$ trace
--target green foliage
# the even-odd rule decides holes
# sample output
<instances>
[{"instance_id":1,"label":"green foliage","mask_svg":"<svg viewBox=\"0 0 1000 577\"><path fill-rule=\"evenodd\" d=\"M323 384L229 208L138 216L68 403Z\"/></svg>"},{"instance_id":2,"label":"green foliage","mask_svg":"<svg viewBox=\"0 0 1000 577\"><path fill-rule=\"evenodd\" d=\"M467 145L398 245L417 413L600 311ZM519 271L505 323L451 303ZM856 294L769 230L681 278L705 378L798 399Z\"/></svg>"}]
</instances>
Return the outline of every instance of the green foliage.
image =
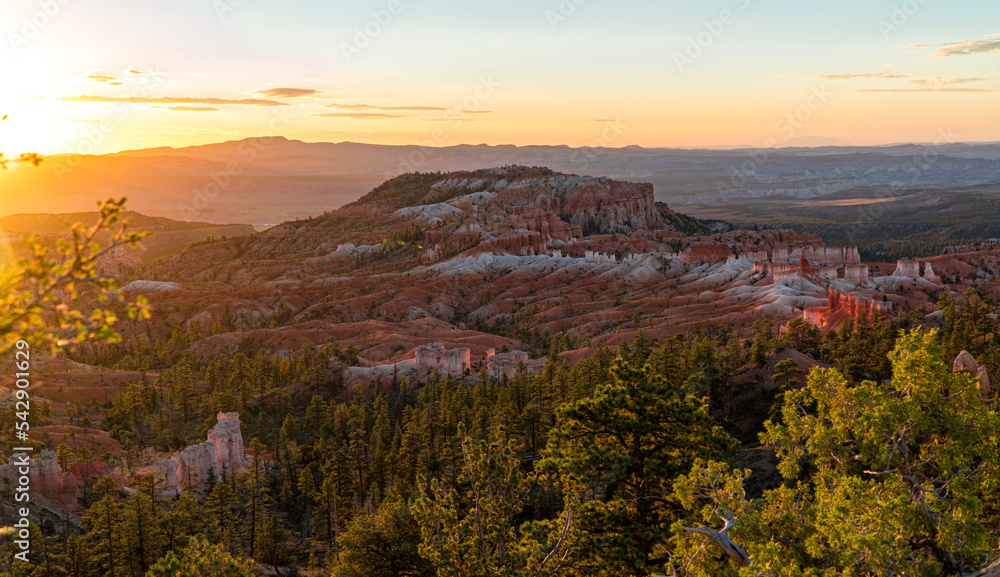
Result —
<instances>
[{"instance_id":1,"label":"green foliage","mask_svg":"<svg viewBox=\"0 0 1000 577\"><path fill-rule=\"evenodd\" d=\"M36 347L53 349L92 340L111 342L119 339L113 328L118 315L106 307L109 302L128 314L130 318L148 317L144 299L132 303L124 302L116 291L116 280L98 275L97 265L100 258L119 247L136 247L145 234L141 232L130 232L121 216L126 201L108 200L100 205L100 219L90 229L78 224L72 227L70 240L59 240L53 255L35 239L29 239L30 257L0 267L0 330L0 358L7 358L14 342L21 339ZM85 295L100 304L89 314L78 311L74 305L84 302ZM112 231L112 242L102 247L95 239L103 231Z\"/></svg>"},{"instance_id":2,"label":"green foliage","mask_svg":"<svg viewBox=\"0 0 1000 577\"><path fill-rule=\"evenodd\" d=\"M419 555L418 548L420 541L420 529L406 504L397 500L384 502L374 515L358 515L350 524L347 530L338 541L341 550L338 563L332 577L433 577L436 573L435 566Z\"/></svg>"},{"instance_id":3,"label":"green foliage","mask_svg":"<svg viewBox=\"0 0 1000 577\"><path fill-rule=\"evenodd\" d=\"M219 545L210 545L198 539L195 539L177 555L172 551L159 561L146 573L146 577L253 577L259 574L254 569L251 561L235 558L225 551Z\"/></svg>"},{"instance_id":4,"label":"green foliage","mask_svg":"<svg viewBox=\"0 0 1000 577\"><path fill-rule=\"evenodd\" d=\"M984 493L995 490L999 416L985 404L971 376L951 372L935 333L918 330L901 337L890 357L893 373L890 382L852 384L836 369L815 369L804 389L785 392L781 423L769 423L761 439L775 448L786 484L749 503L740 492L746 473L731 473L721 466L700 464L678 487L677 499L689 510L698 511L703 522L721 518L729 521L735 537L749 554L743 563L729 555L725 570L743 575L955 575L979 566L996 547L982 518ZM705 538L675 525L679 553L687 557L688 575L718 575L721 568L712 556L690 542ZM728 533L700 531L725 550ZM707 484L716 487L711 492L699 490Z\"/></svg>"},{"instance_id":5,"label":"green foliage","mask_svg":"<svg viewBox=\"0 0 1000 577\"><path fill-rule=\"evenodd\" d=\"M697 457L724 457L734 444L709 415L704 401L682 392L681 388L652 373L651 366L636 367L618 359L612 368L613 382L597 386L593 396L562 407L560 424L554 431L542 467L562 476L577 504L574 519L583 535L581 541L582 564L596 575L629 575L646 574L667 562L658 546L676 517L676 507L665 498L673 492L673 479L689 469Z\"/></svg>"},{"instance_id":6,"label":"green foliage","mask_svg":"<svg viewBox=\"0 0 1000 577\"><path fill-rule=\"evenodd\" d=\"M563 518L555 522L520 523L536 480L532 475L525 475L516 456L514 442L504 442L504 431L500 430L498 441L474 443L470 438L462 442L463 466L457 484L447 489L436 479L428 483L422 479L418 482L419 494L414 507L421 535L420 553L436 567L438 577L510 577L520 575L554 575L565 566L564 548L571 529L571 512L564 513Z\"/></svg>"}]
</instances>

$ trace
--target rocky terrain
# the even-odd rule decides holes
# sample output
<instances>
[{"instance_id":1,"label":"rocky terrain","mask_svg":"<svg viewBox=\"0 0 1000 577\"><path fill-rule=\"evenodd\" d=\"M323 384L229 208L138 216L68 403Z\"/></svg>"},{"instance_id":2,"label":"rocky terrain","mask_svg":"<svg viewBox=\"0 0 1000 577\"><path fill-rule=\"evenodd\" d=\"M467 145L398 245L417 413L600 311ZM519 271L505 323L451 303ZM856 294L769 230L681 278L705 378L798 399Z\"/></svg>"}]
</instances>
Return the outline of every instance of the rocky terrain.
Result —
<instances>
[{"instance_id":1,"label":"rocky terrain","mask_svg":"<svg viewBox=\"0 0 1000 577\"><path fill-rule=\"evenodd\" d=\"M143 345L154 351L168 341L198 362L261 355L283 360L338 351L328 366L347 397L369 390L373 384L428 378L435 373L461 379L479 373L499 379L543 371L553 342L560 342L558 353L571 362L587 357L600 348L633 341L640 332L651 340L689 332L696 327L725 327L749 339L761 320L782 332L797 318L825 332L838 329L847 320L906 318L929 327L941 326L944 316L937 304L943 295L957 297L971 286L985 296L1000 297L1000 245L988 242L953 247L942 255L889 262L865 262L856 246L827 246L818 236L787 230L749 230L687 216L656 200L651 184L563 174L544 167L509 166L475 171L407 174L387 181L356 201L313 218L288 222L259 233L237 227L227 239L216 227L135 217L168 237L161 246L176 246L157 260L136 261L125 277L123 294L148 298L154 317L140 325L122 322L126 350ZM204 490L208 483L247 469L244 442L237 413L221 413L201 430L208 440L195 444L167 440L167 446L137 454L97 425L129 417L113 399L147 394L162 376L154 372L102 368L59 358L41 358L30 391L48 413L45 425L32 428L32 440L88 451L95 458L62 470L54 453L39 454L30 468L48 508L78 516L77 497L96 479L112 472L123 487L143 472L157 475L162 496ZM989 377L969 354L956 359L954 368L978 375L984 396L990 392ZM771 360L791 359L804 371L818 363L790 348ZM761 423L733 414L725 417L750 436ZM733 383L767 380L752 372L735 376ZM282 390L281 394L315 393L306 384ZM178 239L202 238L182 249ZM119 461L113 471L105 458Z\"/></svg>"},{"instance_id":2,"label":"rocky terrain","mask_svg":"<svg viewBox=\"0 0 1000 577\"><path fill-rule=\"evenodd\" d=\"M278 357L333 341L357 349L360 362L344 372L348 380L365 381L403 369L417 371L417 348L440 342L445 349L469 349L468 372L487 367L487 359L498 350L529 350L533 359L546 353L532 348L539 335L567 336L582 350L631 340L640 329L652 339L688 330L693 324L726 325L743 332L765 318L776 325L801 317L826 330L835 329L847 318L905 316L920 307L927 323L937 322L935 301L943 294L959 292L972 283L985 291L997 290L1000 252L995 245L898 264L862 263L856 247L826 247L817 236L785 230L752 231L686 217L655 201L651 185L561 174L543 168L511 167L449 174L410 174L388 181L359 200L320 217L283 224L248 238L206 243L143 270L143 279L125 286L126 292L145 295L157 310L151 325L136 338L154 338L182 325L208 334L190 347L200 358L261 348Z\"/></svg>"}]
</instances>

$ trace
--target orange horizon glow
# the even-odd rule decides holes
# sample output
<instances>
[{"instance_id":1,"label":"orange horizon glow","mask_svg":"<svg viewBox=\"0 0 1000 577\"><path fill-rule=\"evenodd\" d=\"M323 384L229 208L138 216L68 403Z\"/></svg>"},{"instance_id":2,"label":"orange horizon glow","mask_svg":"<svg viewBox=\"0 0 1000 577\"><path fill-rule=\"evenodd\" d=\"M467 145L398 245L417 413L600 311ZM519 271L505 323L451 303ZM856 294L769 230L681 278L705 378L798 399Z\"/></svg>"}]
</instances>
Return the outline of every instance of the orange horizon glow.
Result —
<instances>
[{"instance_id":1,"label":"orange horizon glow","mask_svg":"<svg viewBox=\"0 0 1000 577\"><path fill-rule=\"evenodd\" d=\"M636 0L617 7L585 3L569 17L554 20L544 7L518 0L502 5L483 4L460 9L402 4L391 16L363 6L335 6L310 0L294 0L284 9L250 3L216 14L193 0L180 0L172 7L123 7L108 0L95 0L86 10L69 3L39 28L29 24L39 8L32 2L17 0L4 8L11 23L9 81L0 86L0 151L10 155L22 152L100 154L164 146L179 148L273 134L310 142L343 142L440 147L463 144L601 146L610 148L761 147L785 144L848 144L861 146L937 141L944 132L963 142L1000 142L1000 107L995 106L1000 35L980 24L1000 8L985 1L963 10L927 4L903 26L883 27L893 2L848 0L840 6L804 6L784 0L765 8L747 0L729 0L732 16L720 27L718 9L686 5L681 7Z\"/></svg>"}]
</instances>

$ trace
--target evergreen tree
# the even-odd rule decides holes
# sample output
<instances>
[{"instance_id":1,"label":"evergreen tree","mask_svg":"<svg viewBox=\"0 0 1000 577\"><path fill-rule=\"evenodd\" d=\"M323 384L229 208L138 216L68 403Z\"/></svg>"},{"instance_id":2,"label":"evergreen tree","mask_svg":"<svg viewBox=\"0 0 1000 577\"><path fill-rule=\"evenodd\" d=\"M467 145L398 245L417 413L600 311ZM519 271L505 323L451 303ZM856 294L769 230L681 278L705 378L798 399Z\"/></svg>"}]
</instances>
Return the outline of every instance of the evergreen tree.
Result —
<instances>
[{"instance_id":1,"label":"evergreen tree","mask_svg":"<svg viewBox=\"0 0 1000 577\"><path fill-rule=\"evenodd\" d=\"M670 560L658 548L676 515L675 507L666 498L672 491L672 479L688 469L698 456L724 456L733 446L733 442L712 420L703 401L682 392L646 366L634 368L619 358L613 367L614 382L599 386L593 396L564 407L543 462L543 469L559 473L580 502L572 516L585 535L582 539L583 564L594 575L611 576L642 575L656 571Z\"/></svg>"}]
</instances>

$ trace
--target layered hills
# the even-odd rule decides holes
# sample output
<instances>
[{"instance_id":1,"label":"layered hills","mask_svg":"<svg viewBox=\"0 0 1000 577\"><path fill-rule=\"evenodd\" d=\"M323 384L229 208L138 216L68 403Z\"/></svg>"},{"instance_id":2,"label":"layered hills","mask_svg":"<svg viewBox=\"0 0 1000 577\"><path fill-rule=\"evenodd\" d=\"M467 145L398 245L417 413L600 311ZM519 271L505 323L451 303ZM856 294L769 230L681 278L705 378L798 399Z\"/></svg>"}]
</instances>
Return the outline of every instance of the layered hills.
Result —
<instances>
[{"instance_id":1,"label":"layered hills","mask_svg":"<svg viewBox=\"0 0 1000 577\"><path fill-rule=\"evenodd\" d=\"M117 253L120 260L131 262L136 266L146 263L152 263L161 258L179 253L196 243L215 239L234 238L253 234L255 230L253 226L245 224L219 224L177 221L161 217L152 217L128 210L122 216L133 230L142 230L151 234L138 250L122 250ZM74 224L81 224L88 227L97 222L99 214L94 212L52 214L42 213L13 215L0 217L0 242L12 248L15 254L23 254L26 248L25 237L31 235L44 245L53 245L57 240L68 237L70 227ZM106 234L97 239L103 243L109 240Z\"/></svg>"},{"instance_id":2,"label":"layered hills","mask_svg":"<svg viewBox=\"0 0 1000 577\"><path fill-rule=\"evenodd\" d=\"M249 237L203 243L142 270L142 277L124 289L148 297L157 313L138 338L162 338L181 325L204 335L190 349L198 357L262 350L282 358L332 341L357 351L358 359L344 376L362 381L403 368L418 369L421 348L441 342L443 351L469 349L468 369L486 368L496 350L525 350L531 359L546 355L550 336L564 339L583 354L599 344L613 345L633 338L640 329L652 338L684 332L696 323L727 326L745 334L758 320L781 324L800 317L824 329L837 328L846 318L905 315L922 306L927 323L937 322L935 303L942 294L960 292L972 282L989 291L997 288L998 252L992 245L972 247L968 252L895 264L863 263L856 246L829 247L817 236L785 230L754 231L688 217L655 200L652 185L558 173L545 167L509 167L451 173L412 173L389 180L355 202L314 218L289 222Z\"/></svg>"},{"instance_id":3,"label":"layered hills","mask_svg":"<svg viewBox=\"0 0 1000 577\"><path fill-rule=\"evenodd\" d=\"M945 199L970 187L988 187L977 197L962 193L983 220L994 225L988 203L995 202L1000 171L1000 146L993 144L964 144L947 142L878 147L754 148L727 150L656 149L636 147L610 148L608 142L590 147L461 145L444 147L388 146L351 143L308 143L275 136L176 149L163 147L101 156L52 155L37 169L0 172L0 214L44 212L57 205L60 211L90 210L94 198L129 196L132 210L178 220L265 226L310 217L354 201L389 178L412 172L451 172L508 165L545 166L564 173L597 176L652 184L656 199L695 216L733 220L745 225L775 223L791 212L780 224L807 225L817 214L799 209L835 201L859 206L921 191ZM827 217L832 226L850 224L857 220L853 212L845 218ZM902 215L902 224L908 224L912 215ZM954 235L976 232L956 229ZM877 238L879 228L868 231Z\"/></svg>"},{"instance_id":4,"label":"layered hills","mask_svg":"<svg viewBox=\"0 0 1000 577\"><path fill-rule=\"evenodd\" d=\"M966 245L933 257L889 263L864 261L856 246L829 246L815 235L787 230L751 230L687 216L656 200L652 184L561 173L546 167L512 166L445 173L409 173L388 180L341 208L258 232L245 225L222 235L225 227L129 215L135 227L153 229L173 248L157 258L139 261L122 277L125 296L145 296L153 318L138 325L122 318L123 345L81 347L73 357L88 363L46 358L37 362L32 394L49 408L49 422L33 434L110 457L127 453L122 428L131 415L121 404L160 388L171 391L185 382L192 363L205 367L209 378L220 362L231 362L262 384L270 377L253 372L273 361L271 371L289 371L291 366L317 367L322 374L282 380L279 390L259 393L256 409L318 394L344 399L378 390L378 384L424 381L435 372L457 379L509 378L522 371L541 373L553 354L571 362L590 357L602 347L634 342L640 332L649 339L699 333L696 326L749 339L775 331L836 330L849 320L895 318L931 327L942 325L945 315L937 304L945 294L957 298L970 286L986 296L1000 297L1000 244ZM173 495L191 478L244 468L238 416L215 413L202 431L165 439L161 448L134 458L138 471L156 471L168 481L163 489ZM818 364L815 358L790 348L775 355L770 364L733 377L742 386L738 395L718 405L741 438L753 438L778 384L773 375L777 361L790 360L803 371ZM53 509L76 514L76 493L93 481L90 469L60 474L54 453L40 459L36 479ZM86 219L87 215L29 216L4 219L7 230L34 229L55 238L66 221ZM755 407L744 415L728 414L737 404ZM92 462L98 476L110 470L103 459ZM156 371L147 370L151 355L165 363Z\"/></svg>"}]
</instances>

